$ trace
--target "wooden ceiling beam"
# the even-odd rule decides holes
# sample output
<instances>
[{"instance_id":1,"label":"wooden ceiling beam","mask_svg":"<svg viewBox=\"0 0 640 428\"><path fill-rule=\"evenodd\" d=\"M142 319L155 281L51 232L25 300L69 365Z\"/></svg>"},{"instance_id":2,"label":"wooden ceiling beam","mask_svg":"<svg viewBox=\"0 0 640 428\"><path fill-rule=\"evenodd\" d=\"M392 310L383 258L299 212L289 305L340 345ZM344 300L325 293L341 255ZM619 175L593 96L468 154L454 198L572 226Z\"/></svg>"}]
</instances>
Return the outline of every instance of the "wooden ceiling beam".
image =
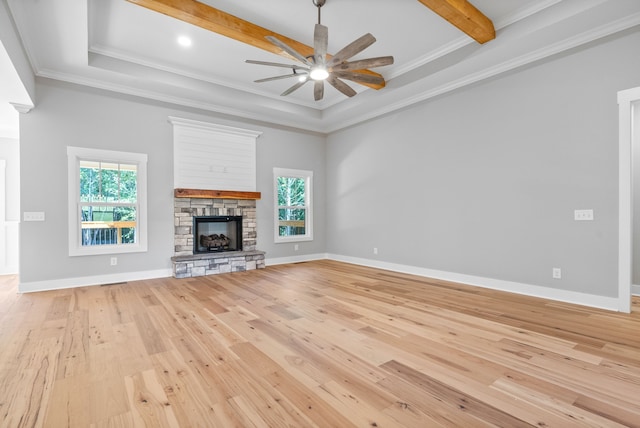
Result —
<instances>
[{"instance_id":1,"label":"wooden ceiling beam","mask_svg":"<svg viewBox=\"0 0 640 428\"><path fill-rule=\"evenodd\" d=\"M313 54L313 48L297 41L247 21L195 0L127 0L127 1L174 18L264 50L293 60L297 61L279 47L268 41L265 37L270 36L275 37L306 57ZM382 89L386 84L361 83L375 89ZM358 70L359 72L382 77L380 74L367 70ZM310 23L310 30L313 28Z\"/></svg>"},{"instance_id":2,"label":"wooden ceiling beam","mask_svg":"<svg viewBox=\"0 0 640 428\"><path fill-rule=\"evenodd\" d=\"M487 17L467 0L418 0L423 4L453 25L481 44L496 38L494 25L491 20Z\"/></svg>"}]
</instances>

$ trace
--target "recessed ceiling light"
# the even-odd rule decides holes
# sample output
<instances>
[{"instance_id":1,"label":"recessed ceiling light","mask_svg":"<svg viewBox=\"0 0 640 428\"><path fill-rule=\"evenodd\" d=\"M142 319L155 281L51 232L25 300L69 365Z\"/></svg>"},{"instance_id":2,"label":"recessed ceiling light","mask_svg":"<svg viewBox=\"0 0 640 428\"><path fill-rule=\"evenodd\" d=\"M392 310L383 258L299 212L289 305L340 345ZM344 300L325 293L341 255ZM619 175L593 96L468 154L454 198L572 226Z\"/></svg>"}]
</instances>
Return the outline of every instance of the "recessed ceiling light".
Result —
<instances>
[{"instance_id":1,"label":"recessed ceiling light","mask_svg":"<svg viewBox=\"0 0 640 428\"><path fill-rule=\"evenodd\" d=\"M191 46L192 42L192 41L189 37L185 36L179 36L177 40L179 45L184 46L182 47L187 47Z\"/></svg>"}]
</instances>

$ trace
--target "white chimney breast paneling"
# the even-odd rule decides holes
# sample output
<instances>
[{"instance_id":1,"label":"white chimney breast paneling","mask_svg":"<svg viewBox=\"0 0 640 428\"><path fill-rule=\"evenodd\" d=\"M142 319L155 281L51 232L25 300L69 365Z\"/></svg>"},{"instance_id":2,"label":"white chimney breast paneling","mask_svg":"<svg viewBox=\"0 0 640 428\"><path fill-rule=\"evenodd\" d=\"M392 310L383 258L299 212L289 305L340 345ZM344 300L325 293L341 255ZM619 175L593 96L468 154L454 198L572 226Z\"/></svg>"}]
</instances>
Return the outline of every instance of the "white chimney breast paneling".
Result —
<instances>
[{"instance_id":1,"label":"white chimney breast paneling","mask_svg":"<svg viewBox=\"0 0 640 428\"><path fill-rule=\"evenodd\" d=\"M174 188L217 190L256 191L256 141L261 132L174 117L168 117L174 128Z\"/></svg>"}]
</instances>

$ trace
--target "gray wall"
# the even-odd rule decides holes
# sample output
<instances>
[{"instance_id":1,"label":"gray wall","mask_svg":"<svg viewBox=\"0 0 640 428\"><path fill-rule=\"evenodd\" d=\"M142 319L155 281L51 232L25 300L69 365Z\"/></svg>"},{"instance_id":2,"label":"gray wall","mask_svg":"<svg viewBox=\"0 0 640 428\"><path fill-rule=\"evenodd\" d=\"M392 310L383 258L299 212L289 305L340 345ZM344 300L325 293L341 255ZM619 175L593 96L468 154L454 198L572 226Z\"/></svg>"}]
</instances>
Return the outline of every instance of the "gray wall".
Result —
<instances>
[{"instance_id":1,"label":"gray wall","mask_svg":"<svg viewBox=\"0 0 640 428\"><path fill-rule=\"evenodd\" d=\"M292 249L273 243L273 214L271 208L271 172L274 166L313 169L318 177L316 184L316 201L322 206L324 202L324 137L252 123L243 123L172 106L45 79L36 79L37 108L21 117L20 129L21 191L22 211L45 211L46 222L22 222L21 227L21 283L129 272L152 271L171 268L170 258L173 254L173 192L172 127L166 118L175 116L262 131L257 143L258 189L264 197L258 204L258 248L267 252L267 257L293 255ZM67 249L67 146L120 150L148 154L148 252L118 255L118 266L110 266L110 256L69 257ZM321 212L316 218L316 241L302 246L296 254L314 253L324 249L324 218Z\"/></svg>"},{"instance_id":2,"label":"gray wall","mask_svg":"<svg viewBox=\"0 0 640 428\"><path fill-rule=\"evenodd\" d=\"M623 35L528 68L385 117L330 135L327 148L327 249L329 253L381 261L612 297L617 296L617 240L618 138L617 91L640 85L640 56L636 54L640 41L638 32ZM595 209L595 222L574 222L573 209ZM552 267L561 267L563 279L551 279ZM379 255L373 255L372 247L378 247Z\"/></svg>"},{"instance_id":3,"label":"gray wall","mask_svg":"<svg viewBox=\"0 0 640 428\"><path fill-rule=\"evenodd\" d=\"M258 228L258 248L267 252L267 265L270 259L294 257L302 257L309 255L324 254L326 249L325 232L325 209L326 203L325 194L325 137L300 133L294 133L274 130L268 139L264 134L258 139L257 154L258 163L257 178L262 198L257 204ZM314 172L312 193L313 199L313 241L274 244L274 210L273 167L309 170ZM297 243L298 251L293 250Z\"/></svg>"},{"instance_id":4,"label":"gray wall","mask_svg":"<svg viewBox=\"0 0 640 428\"><path fill-rule=\"evenodd\" d=\"M329 253L612 297L617 295L617 91L640 85L640 57L636 54L640 33L627 34L384 117L333 134L328 137L235 120L206 113L44 79L37 79L38 107L21 118L21 211L46 211L46 222L21 223L21 282L169 269L172 250L172 131L167 116L176 116L263 131L258 141L258 190L263 193L258 205L258 245L270 259ZM119 266L109 266L109 256L67 257L66 154L67 145L145 152L149 155L149 252L119 256ZM311 169L315 172L315 239L294 252L292 244L273 244L272 167ZM595 222L573 222L573 209L594 208ZM551 280L551 267L562 267L563 279Z\"/></svg>"}]
</instances>

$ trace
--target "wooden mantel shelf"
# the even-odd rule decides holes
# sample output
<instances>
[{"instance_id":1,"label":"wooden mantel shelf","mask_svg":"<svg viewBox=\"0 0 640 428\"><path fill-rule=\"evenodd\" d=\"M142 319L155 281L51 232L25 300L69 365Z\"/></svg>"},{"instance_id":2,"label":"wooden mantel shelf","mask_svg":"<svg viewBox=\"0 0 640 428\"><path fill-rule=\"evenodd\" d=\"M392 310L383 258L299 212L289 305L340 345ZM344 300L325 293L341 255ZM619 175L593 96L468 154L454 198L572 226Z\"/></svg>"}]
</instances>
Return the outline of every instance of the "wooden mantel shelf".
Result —
<instances>
[{"instance_id":1,"label":"wooden mantel shelf","mask_svg":"<svg viewBox=\"0 0 640 428\"><path fill-rule=\"evenodd\" d=\"M213 198L218 199L246 199L257 200L261 199L261 193L259 192L236 191L220 190L192 189L176 188L174 191L174 198L192 198L209 199Z\"/></svg>"}]
</instances>

